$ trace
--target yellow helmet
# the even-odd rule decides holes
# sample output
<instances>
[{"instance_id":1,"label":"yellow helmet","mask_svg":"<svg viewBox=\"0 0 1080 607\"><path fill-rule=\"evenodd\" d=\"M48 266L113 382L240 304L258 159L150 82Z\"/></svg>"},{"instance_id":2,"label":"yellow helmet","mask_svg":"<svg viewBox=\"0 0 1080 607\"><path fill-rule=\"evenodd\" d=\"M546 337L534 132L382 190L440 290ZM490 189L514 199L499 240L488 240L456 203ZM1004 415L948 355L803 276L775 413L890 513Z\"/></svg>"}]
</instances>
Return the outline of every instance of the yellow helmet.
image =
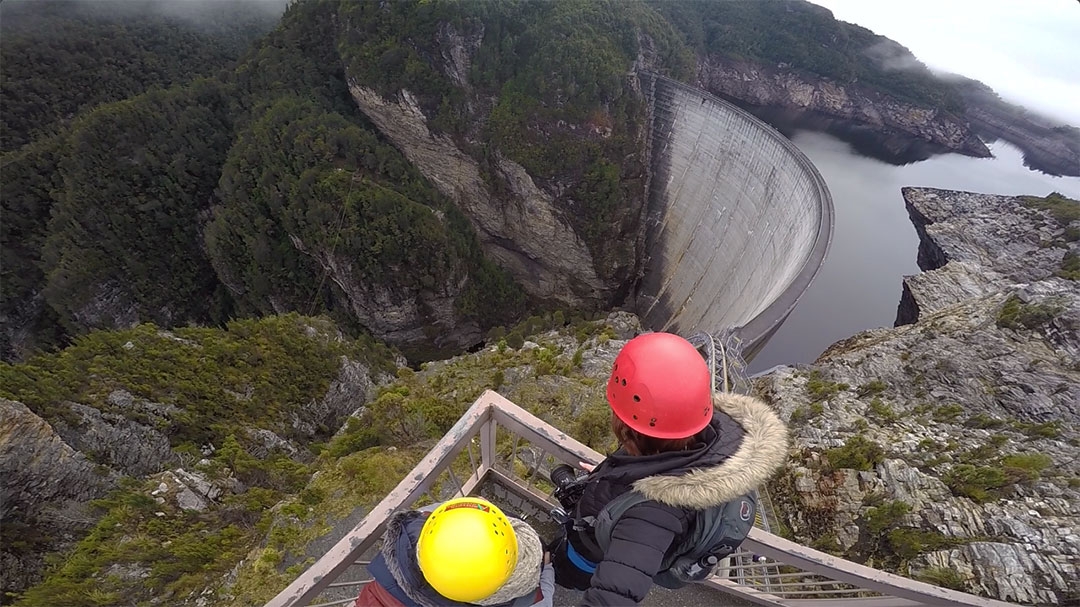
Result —
<instances>
[{"instance_id":1,"label":"yellow helmet","mask_svg":"<svg viewBox=\"0 0 1080 607\"><path fill-rule=\"evenodd\" d=\"M516 566L518 545L516 535L508 519L496 506L481 498L465 497L445 502L430 514L421 531L417 546L418 564L426 580L439 594L456 601L470 603L486 598L496 592L509 578Z\"/></svg>"}]
</instances>

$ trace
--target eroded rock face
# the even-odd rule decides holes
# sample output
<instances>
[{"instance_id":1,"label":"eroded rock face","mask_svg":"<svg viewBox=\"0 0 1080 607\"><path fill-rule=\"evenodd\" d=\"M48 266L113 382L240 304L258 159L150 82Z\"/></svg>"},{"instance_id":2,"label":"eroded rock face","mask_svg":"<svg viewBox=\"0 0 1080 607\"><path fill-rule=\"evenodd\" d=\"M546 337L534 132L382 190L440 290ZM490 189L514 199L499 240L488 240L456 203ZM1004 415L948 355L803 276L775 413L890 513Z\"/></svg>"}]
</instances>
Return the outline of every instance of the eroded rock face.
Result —
<instances>
[{"instance_id":1,"label":"eroded rock face","mask_svg":"<svg viewBox=\"0 0 1080 607\"><path fill-rule=\"evenodd\" d=\"M532 296L574 306L600 302L614 285L608 286L597 276L592 257L586 245L555 209L554 197L537 186L523 167L497 154L495 167L510 191L502 197L494 196L481 173L479 163L459 148L450 137L429 131L426 119L415 98L407 91L402 91L393 99L385 99L373 90L352 82L349 89L358 106L376 125L437 188L456 203L477 230L486 252L502 267L509 271Z\"/></svg>"},{"instance_id":2,"label":"eroded rock face","mask_svg":"<svg viewBox=\"0 0 1080 607\"><path fill-rule=\"evenodd\" d=\"M327 428L336 429L346 417L370 401L374 399L379 385L386 383L392 379L389 375L375 373L365 364L342 357L339 375L331 384L322 399L296 411L292 421L293 428L313 438L319 430L325 432Z\"/></svg>"},{"instance_id":3,"label":"eroded rock face","mask_svg":"<svg viewBox=\"0 0 1080 607\"><path fill-rule=\"evenodd\" d=\"M483 334L477 321L464 319L456 307L456 302L466 285L465 275L455 270L447 280L431 289L418 290L412 287L392 286L380 281L374 281L359 271L348 256L333 251L311 247L295 236L290 236L291 243L300 251L314 258L346 297L350 310L358 321L380 339L406 348L410 346L444 348L457 351L482 341ZM402 268L387 268L389 272L402 271Z\"/></svg>"},{"instance_id":4,"label":"eroded rock face","mask_svg":"<svg viewBox=\"0 0 1080 607\"><path fill-rule=\"evenodd\" d=\"M95 518L87 511L86 502L103 496L115 483L116 474L90 461L81 453L68 446L48 423L21 403L0 398L0 516L6 529L37 549L10 551L7 545L0 547L0 589L16 592L24 590L39 580L46 549L59 549L72 539L74 534L85 530L93 524Z\"/></svg>"},{"instance_id":5,"label":"eroded rock face","mask_svg":"<svg viewBox=\"0 0 1080 607\"><path fill-rule=\"evenodd\" d=\"M749 60L735 59L712 54L698 58L698 85L712 93L736 99L753 105L809 110L826 116L848 120L868 126L881 135L901 134L935 144L945 149L978 157L990 157L990 151L964 122L945 112L932 108L916 106L856 85L845 85L826 79L809 77L792 69L767 65Z\"/></svg>"},{"instance_id":6,"label":"eroded rock face","mask_svg":"<svg viewBox=\"0 0 1080 607\"><path fill-rule=\"evenodd\" d=\"M21 403L0 398L0 483L4 498L0 503L0 514L6 516L14 512L31 512L55 506L65 501L86 501L100 496L111 484L111 475L99 473L95 464L65 443L49 424Z\"/></svg>"},{"instance_id":7,"label":"eroded rock face","mask_svg":"<svg viewBox=\"0 0 1080 607\"><path fill-rule=\"evenodd\" d=\"M798 540L827 547L851 558L886 567L907 566L902 572L918 577L934 567L956 570L967 590L1004 600L1059 604L1080 584L1080 490L1075 481L1080 474L1076 453L1080 444L1080 290L1075 282L1051 276L1060 263L1061 249L1039 248L1038 241L1053 231L1041 213L1015 207L1014 199L938 190L905 190L905 196L928 221L920 231L943 267L906 280L906 288L920 304L916 322L895 328L869 331L832 345L809 369L775 371L761 381L761 389L792 423L795 455L791 468L779 480L774 497ZM909 508L893 525L922 533L906 547L869 531L872 509L898 501ZM1047 312L1025 325L1003 321L1003 307L1008 302ZM850 457L850 447L860 441L876 446L878 453ZM849 458L836 450L848 446Z\"/></svg>"},{"instance_id":8,"label":"eroded rock face","mask_svg":"<svg viewBox=\"0 0 1080 607\"><path fill-rule=\"evenodd\" d=\"M92 454L98 462L131 476L140 476L156 472L176 461L168 437L153 427L133 420L121 413L103 412L93 407L77 403L65 403L78 421L70 424L60 421L56 421L56 431L67 444L80 452ZM127 415L138 414L132 410L128 410Z\"/></svg>"}]
</instances>

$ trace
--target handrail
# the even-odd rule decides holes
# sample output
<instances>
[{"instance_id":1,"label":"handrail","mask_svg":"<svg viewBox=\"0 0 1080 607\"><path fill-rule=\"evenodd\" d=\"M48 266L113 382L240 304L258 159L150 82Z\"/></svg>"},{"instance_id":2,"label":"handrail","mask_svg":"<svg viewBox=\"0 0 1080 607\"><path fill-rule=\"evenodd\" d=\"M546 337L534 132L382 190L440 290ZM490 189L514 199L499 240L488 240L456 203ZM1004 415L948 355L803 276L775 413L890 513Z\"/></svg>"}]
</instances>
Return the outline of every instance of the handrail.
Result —
<instances>
[{"instance_id":1,"label":"handrail","mask_svg":"<svg viewBox=\"0 0 1080 607\"><path fill-rule=\"evenodd\" d=\"M466 446L473 436L481 433L482 469L492 461L494 434L492 418L493 406L483 398L492 393L486 392L466 412L409 474L347 534L285 589L266 604L266 607L287 607L307 605L343 572L355 563L363 553L372 546L385 530L386 523L392 514L410 505L428 490L437 479L437 473L450 463ZM469 494L484 476L483 471L478 469L466 482L462 492ZM480 432L485 427L490 427L489 432Z\"/></svg>"},{"instance_id":2,"label":"handrail","mask_svg":"<svg viewBox=\"0 0 1080 607\"><path fill-rule=\"evenodd\" d=\"M476 437L480 437L480 463L469 462L476 467L459 489L459 493L470 494L488 480L510 488L545 509L552 504L551 498L513 474L513 460L509 470L498 470L498 426L540 448L551 457L572 465L580 461L597 463L603 456L491 390L484 392L411 472L342 539L271 601L265 607L307 607L349 567L367 562L357 560L379 540L392 513L411 507L438 479ZM745 560L748 553L775 560L753 576L742 576L745 583L715 575L704 583L709 587L763 605L794 607L806 605L850 605L872 607L906 607L920 605L1007 607L1009 603L946 589L854 563L807 547L755 528L741 546L737 556ZM780 563L803 570L806 576L821 576L834 581L813 580L802 584L790 581L794 574L768 574ZM874 592L889 596L835 598L838 593ZM735 572L753 568L754 559L748 559L746 564L730 568ZM823 598L786 598L795 593ZM852 586L856 588L826 589L830 585ZM761 585L753 583L764 578L771 580ZM344 599L325 604L348 604ZM516 443L511 456L517 453Z\"/></svg>"}]
</instances>

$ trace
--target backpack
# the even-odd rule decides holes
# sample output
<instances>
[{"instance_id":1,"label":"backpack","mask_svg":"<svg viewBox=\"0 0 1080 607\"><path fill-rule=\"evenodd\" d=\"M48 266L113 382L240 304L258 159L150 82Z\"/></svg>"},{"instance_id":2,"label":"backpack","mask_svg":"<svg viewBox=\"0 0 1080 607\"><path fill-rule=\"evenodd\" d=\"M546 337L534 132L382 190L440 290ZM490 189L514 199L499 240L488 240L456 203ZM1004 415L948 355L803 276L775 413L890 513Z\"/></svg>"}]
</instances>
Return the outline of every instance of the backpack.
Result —
<instances>
[{"instance_id":1,"label":"backpack","mask_svg":"<svg viewBox=\"0 0 1080 607\"><path fill-rule=\"evenodd\" d=\"M690 526L685 534L676 539L664 557L659 570L653 579L656 584L671 589L678 589L690 583L702 581L708 577L719 560L733 553L747 536L754 523L757 506L755 497L749 494L705 510L694 511ZM629 491L608 503L591 523L597 544L605 553L610 544L613 530L618 521L629 508L650 500L637 491Z\"/></svg>"}]
</instances>

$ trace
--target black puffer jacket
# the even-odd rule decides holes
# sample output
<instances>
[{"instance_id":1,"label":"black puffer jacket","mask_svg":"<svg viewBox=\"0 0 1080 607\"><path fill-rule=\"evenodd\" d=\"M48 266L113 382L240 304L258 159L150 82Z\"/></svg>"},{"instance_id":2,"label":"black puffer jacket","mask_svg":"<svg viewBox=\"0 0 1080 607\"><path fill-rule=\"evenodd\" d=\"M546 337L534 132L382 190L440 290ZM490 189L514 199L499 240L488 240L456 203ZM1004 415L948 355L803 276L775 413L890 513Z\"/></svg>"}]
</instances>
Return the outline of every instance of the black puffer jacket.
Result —
<instances>
[{"instance_id":1,"label":"black puffer jacket","mask_svg":"<svg viewBox=\"0 0 1080 607\"><path fill-rule=\"evenodd\" d=\"M576 519L597 515L608 502L633 488L651 500L628 509L613 528L611 544L605 554L599 554L590 531L570 532L568 539L578 553L598 565L581 605L594 606L626 605L640 602L648 592L664 557L676 538L686 531L693 511L728 502L755 489L782 465L787 451L787 429L777 415L758 399L734 394L720 394L715 399L716 414L700 436L704 439L687 450L648 456L630 456L621 450L609 456L590 474L588 484L573 514Z\"/></svg>"}]
</instances>

